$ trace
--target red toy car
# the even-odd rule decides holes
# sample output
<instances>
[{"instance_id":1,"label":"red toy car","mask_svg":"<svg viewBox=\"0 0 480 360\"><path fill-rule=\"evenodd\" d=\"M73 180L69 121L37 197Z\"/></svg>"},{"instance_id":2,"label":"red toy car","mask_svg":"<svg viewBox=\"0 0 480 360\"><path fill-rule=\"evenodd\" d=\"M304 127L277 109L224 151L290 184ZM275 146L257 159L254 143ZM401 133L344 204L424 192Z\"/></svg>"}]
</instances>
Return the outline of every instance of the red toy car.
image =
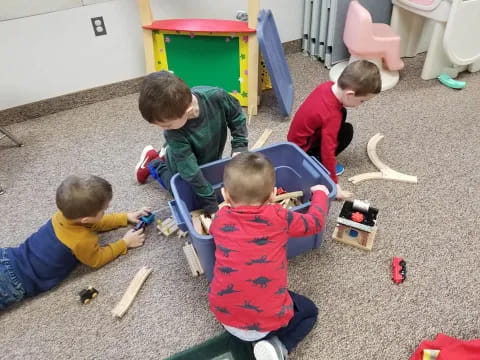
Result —
<instances>
[{"instance_id":1,"label":"red toy car","mask_svg":"<svg viewBox=\"0 0 480 360\"><path fill-rule=\"evenodd\" d=\"M392 279L395 284L399 284L403 282L406 278L406 262L400 257L393 257L392 260Z\"/></svg>"}]
</instances>

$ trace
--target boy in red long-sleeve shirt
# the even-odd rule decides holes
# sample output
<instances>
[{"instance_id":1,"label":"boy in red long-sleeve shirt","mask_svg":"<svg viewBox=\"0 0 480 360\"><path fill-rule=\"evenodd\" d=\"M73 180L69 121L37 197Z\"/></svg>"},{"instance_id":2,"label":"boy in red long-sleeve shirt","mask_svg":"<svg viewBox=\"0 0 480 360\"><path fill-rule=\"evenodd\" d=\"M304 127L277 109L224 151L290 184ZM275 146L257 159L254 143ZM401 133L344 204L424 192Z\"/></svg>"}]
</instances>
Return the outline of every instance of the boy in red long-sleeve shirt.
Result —
<instances>
[{"instance_id":1,"label":"boy in red long-sleeve shirt","mask_svg":"<svg viewBox=\"0 0 480 360\"><path fill-rule=\"evenodd\" d=\"M311 204L308 213L303 214L287 210L280 205L271 203L275 195L275 171L271 163L263 154L246 152L236 156L225 166L223 196L229 205L220 209L213 221L209 231L214 238L216 248L214 274L209 291L210 308L218 320L228 332L244 341L258 341L254 346L255 357L259 360L283 360L311 330L316 322L318 311L314 303L307 298L289 291L287 287L287 243L289 237L308 236L319 232L323 229L328 211L328 189L322 185L313 186Z\"/></svg>"},{"instance_id":2,"label":"boy in red long-sleeve shirt","mask_svg":"<svg viewBox=\"0 0 480 360\"><path fill-rule=\"evenodd\" d=\"M336 156L344 150L350 143L353 137L353 126L346 121L346 107L356 107L372 98L381 91L381 79L379 71L376 65L366 60L353 61L346 67L336 82L325 82L318 86L305 100L297 111L291 124L287 137L288 141L295 143L310 155L317 157L330 173L331 178L337 185L337 199L342 200L352 196L350 192L342 190L338 182L337 176L343 172L343 166L336 164Z\"/></svg>"}]
</instances>

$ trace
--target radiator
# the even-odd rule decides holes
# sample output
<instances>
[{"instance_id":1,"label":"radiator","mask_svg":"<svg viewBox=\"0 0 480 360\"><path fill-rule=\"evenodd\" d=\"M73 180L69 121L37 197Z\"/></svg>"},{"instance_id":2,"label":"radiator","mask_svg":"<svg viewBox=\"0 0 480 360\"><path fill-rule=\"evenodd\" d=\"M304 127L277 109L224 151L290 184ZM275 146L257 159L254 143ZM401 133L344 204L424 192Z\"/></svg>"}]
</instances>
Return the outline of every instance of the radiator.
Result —
<instances>
[{"instance_id":1,"label":"radiator","mask_svg":"<svg viewBox=\"0 0 480 360\"><path fill-rule=\"evenodd\" d=\"M347 49L343 43L343 32L347 10L350 0L304 0L304 11L303 32L302 49L305 54L317 58L324 63L327 68L331 68L334 64L347 60L350 56ZM360 0L361 4L368 9L374 22L390 24L392 5L391 0Z\"/></svg>"}]
</instances>

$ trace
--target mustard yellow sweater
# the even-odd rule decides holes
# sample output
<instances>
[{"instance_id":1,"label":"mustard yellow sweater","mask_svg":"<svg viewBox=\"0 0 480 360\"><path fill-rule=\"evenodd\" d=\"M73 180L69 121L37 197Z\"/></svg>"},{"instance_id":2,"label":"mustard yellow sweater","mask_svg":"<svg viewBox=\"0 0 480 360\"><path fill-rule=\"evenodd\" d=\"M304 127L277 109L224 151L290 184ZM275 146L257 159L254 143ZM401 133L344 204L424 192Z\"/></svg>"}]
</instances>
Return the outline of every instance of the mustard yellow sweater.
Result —
<instances>
[{"instance_id":1,"label":"mustard yellow sweater","mask_svg":"<svg viewBox=\"0 0 480 360\"><path fill-rule=\"evenodd\" d=\"M75 257L81 262L92 267L99 267L113 260L121 254L126 254L127 248L123 238L117 241L104 246L98 244L99 239L96 232L103 232L126 226L128 222L126 213L120 213L104 215L101 221L92 225L85 225L77 224L64 217L59 210L52 218L52 223L55 234L59 241L70 249Z\"/></svg>"},{"instance_id":2,"label":"mustard yellow sweater","mask_svg":"<svg viewBox=\"0 0 480 360\"><path fill-rule=\"evenodd\" d=\"M15 274L26 290L27 296L31 296L49 289L55 286L68 276L68 275L80 262L92 267L99 267L113 260L121 254L126 254L127 248L123 238L105 246L99 246L97 232L108 231L122 226L126 226L128 222L126 213L105 215L100 222L93 225L87 225L77 224L67 218L59 211L35 233L30 236L27 240L15 248L7 248L7 256L11 259Z\"/></svg>"}]
</instances>

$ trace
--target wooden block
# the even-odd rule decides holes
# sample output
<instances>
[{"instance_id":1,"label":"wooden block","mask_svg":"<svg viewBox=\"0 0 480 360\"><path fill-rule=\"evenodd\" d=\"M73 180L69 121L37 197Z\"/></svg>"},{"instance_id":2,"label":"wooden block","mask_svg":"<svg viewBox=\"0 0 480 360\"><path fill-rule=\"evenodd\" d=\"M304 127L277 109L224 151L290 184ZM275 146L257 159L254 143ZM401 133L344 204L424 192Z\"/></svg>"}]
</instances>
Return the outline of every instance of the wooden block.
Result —
<instances>
[{"instance_id":1,"label":"wooden block","mask_svg":"<svg viewBox=\"0 0 480 360\"><path fill-rule=\"evenodd\" d=\"M333 233L332 238L337 241L356 247L366 250L371 250L373 246L374 239L376 234L377 229L375 226L373 231L369 233L361 230L354 229L348 226L337 224ZM358 232L358 234L356 237L352 237L348 234L350 230L354 230Z\"/></svg>"},{"instance_id":2,"label":"wooden block","mask_svg":"<svg viewBox=\"0 0 480 360\"><path fill-rule=\"evenodd\" d=\"M168 218L164 220L158 220L157 223L159 226L170 226L174 224L175 224L175 220L174 219L170 217L171 218Z\"/></svg>"},{"instance_id":3,"label":"wooden block","mask_svg":"<svg viewBox=\"0 0 480 360\"><path fill-rule=\"evenodd\" d=\"M296 206L294 200L296 199L290 198L292 199L288 199L287 205L287 209L290 209Z\"/></svg>"},{"instance_id":4,"label":"wooden block","mask_svg":"<svg viewBox=\"0 0 480 360\"><path fill-rule=\"evenodd\" d=\"M175 224L174 224L167 226L163 226L157 225L157 229L165 236L168 237L172 235L179 230L178 226Z\"/></svg>"},{"instance_id":5,"label":"wooden block","mask_svg":"<svg viewBox=\"0 0 480 360\"><path fill-rule=\"evenodd\" d=\"M112 311L112 316L122 318L131 305L140 289L143 284L152 271L152 269L145 266L143 266L136 274L132 281L130 283L126 291L119 302L117 304Z\"/></svg>"},{"instance_id":6,"label":"wooden block","mask_svg":"<svg viewBox=\"0 0 480 360\"><path fill-rule=\"evenodd\" d=\"M202 209L196 209L198 210L194 210L190 212L190 214L192 217L202 215L200 214L204 214L204 210Z\"/></svg>"},{"instance_id":7,"label":"wooden block","mask_svg":"<svg viewBox=\"0 0 480 360\"><path fill-rule=\"evenodd\" d=\"M178 230L177 235L177 237L181 239L182 238L186 238L189 234L189 232L187 231Z\"/></svg>"},{"instance_id":8,"label":"wooden block","mask_svg":"<svg viewBox=\"0 0 480 360\"><path fill-rule=\"evenodd\" d=\"M274 202L278 202L283 200L286 199L302 197L303 196L303 192L301 191L297 191L295 192L290 192L278 195L275 196L274 201Z\"/></svg>"},{"instance_id":9,"label":"wooden block","mask_svg":"<svg viewBox=\"0 0 480 360\"><path fill-rule=\"evenodd\" d=\"M198 234L202 235L206 235L206 233L205 233L199 216L192 216L192 223L195 230Z\"/></svg>"},{"instance_id":10,"label":"wooden block","mask_svg":"<svg viewBox=\"0 0 480 360\"><path fill-rule=\"evenodd\" d=\"M190 268L193 277L194 276L198 276L203 274L204 272L198 257L195 250L193 246L190 242L186 242L183 248L183 250Z\"/></svg>"},{"instance_id":11,"label":"wooden block","mask_svg":"<svg viewBox=\"0 0 480 360\"><path fill-rule=\"evenodd\" d=\"M201 223L206 234L209 234L209 230L211 225L212 219L202 214L202 215L199 216Z\"/></svg>"},{"instance_id":12,"label":"wooden block","mask_svg":"<svg viewBox=\"0 0 480 360\"><path fill-rule=\"evenodd\" d=\"M157 223L157 228L163 235L168 237L175 233L179 229L174 219L170 217L164 220L158 220Z\"/></svg>"}]
</instances>

